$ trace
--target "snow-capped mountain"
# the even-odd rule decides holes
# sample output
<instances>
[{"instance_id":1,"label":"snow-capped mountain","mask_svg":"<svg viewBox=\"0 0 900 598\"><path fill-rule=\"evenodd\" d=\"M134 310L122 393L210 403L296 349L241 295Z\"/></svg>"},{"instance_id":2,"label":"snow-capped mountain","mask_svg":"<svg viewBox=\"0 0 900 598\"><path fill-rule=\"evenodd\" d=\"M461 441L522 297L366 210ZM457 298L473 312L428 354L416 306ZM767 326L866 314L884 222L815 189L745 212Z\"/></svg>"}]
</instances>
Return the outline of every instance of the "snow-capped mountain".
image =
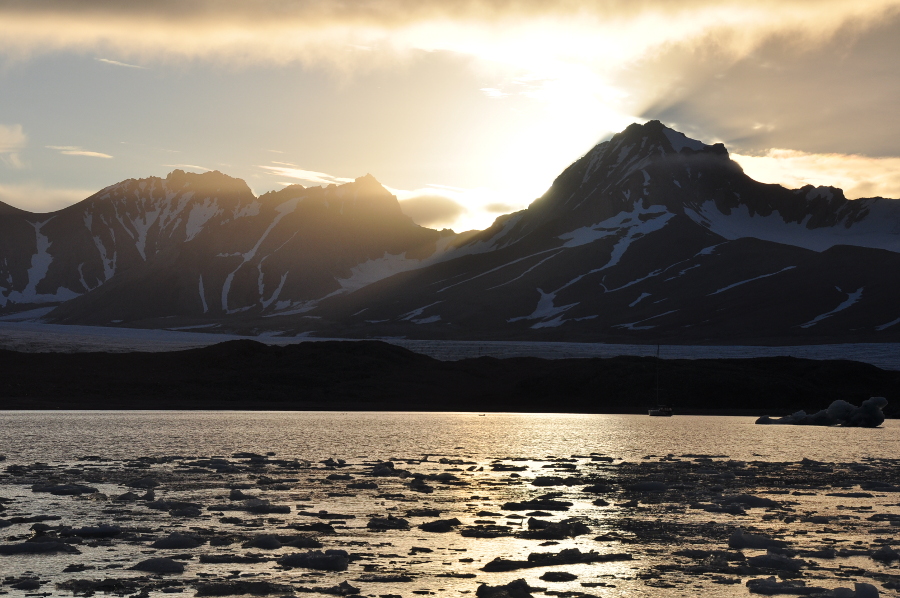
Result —
<instances>
[{"instance_id":1,"label":"snow-capped mountain","mask_svg":"<svg viewBox=\"0 0 900 598\"><path fill-rule=\"evenodd\" d=\"M51 314L56 321L110 323L177 316L219 317L248 312L295 312L307 309L318 298L347 292L436 253L441 240L440 232L417 226L401 212L397 200L369 175L342 186L304 188L296 184L256 198L244 182L216 172L192 174L177 170L166 177L124 181L66 209L50 214L12 213L0 218L0 306L65 302ZM386 254L404 259L383 259Z\"/></svg>"},{"instance_id":2,"label":"snow-capped mountain","mask_svg":"<svg viewBox=\"0 0 900 598\"><path fill-rule=\"evenodd\" d=\"M878 198L847 200L839 188L807 187L797 190L759 183L746 176L721 144L706 145L653 121L632 126L602 143L564 171L545 194L525 210L500 217L488 230L462 236L418 227L402 214L397 200L369 175L347 185L305 189L297 185L256 198L243 182L218 173L196 175L175 171L165 179L126 180L58 213L37 215L0 207L0 309L21 309L25 304L63 302L47 317L55 321L152 326L218 326L226 329L360 337L377 336L710 342L897 341L900 337L900 200Z\"/></svg>"},{"instance_id":3,"label":"snow-capped mountain","mask_svg":"<svg viewBox=\"0 0 900 598\"><path fill-rule=\"evenodd\" d=\"M900 201L880 198L847 200L839 189L807 187L797 190L759 183L746 176L721 144L705 145L654 121L632 126L599 145L563 172L544 196L522 211L499 218L491 228L469 239L440 262L407 274L403 279L389 279L323 305L316 313L346 335L381 334L433 337L531 338L615 340L749 341L774 342L824 338L883 340L900 338ZM311 323L295 323L302 330Z\"/></svg>"}]
</instances>

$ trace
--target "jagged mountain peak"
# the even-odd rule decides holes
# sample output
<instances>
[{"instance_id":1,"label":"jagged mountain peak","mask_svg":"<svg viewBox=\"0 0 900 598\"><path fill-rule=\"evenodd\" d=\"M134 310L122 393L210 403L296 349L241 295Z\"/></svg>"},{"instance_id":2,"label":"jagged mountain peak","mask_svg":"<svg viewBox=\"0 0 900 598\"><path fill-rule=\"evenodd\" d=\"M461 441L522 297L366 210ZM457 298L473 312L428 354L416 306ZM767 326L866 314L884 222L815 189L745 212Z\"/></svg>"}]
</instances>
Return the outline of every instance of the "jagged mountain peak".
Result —
<instances>
[{"instance_id":1,"label":"jagged mountain peak","mask_svg":"<svg viewBox=\"0 0 900 598\"><path fill-rule=\"evenodd\" d=\"M201 173L186 172L180 169L176 169L168 174L165 180L166 186L173 191L192 190L198 195L214 195L223 193L243 193L250 192L250 188L243 179L229 176L217 170L208 171Z\"/></svg>"},{"instance_id":2,"label":"jagged mountain peak","mask_svg":"<svg viewBox=\"0 0 900 598\"><path fill-rule=\"evenodd\" d=\"M667 126L658 120L652 120L642 124L633 123L620 132L612 136L608 142L604 142L595 147L593 152L607 144L613 148L618 148L625 144L640 144L640 150L649 154L656 153L660 156L671 153L689 155L697 153L706 153L724 157L729 155L723 143L709 144L689 137L683 133Z\"/></svg>"},{"instance_id":3,"label":"jagged mountain peak","mask_svg":"<svg viewBox=\"0 0 900 598\"><path fill-rule=\"evenodd\" d=\"M398 199L371 175L367 174L352 181L340 184L332 184L321 186L304 187L300 185L291 185L276 191L271 191L260 196L260 201L264 203L279 203L296 199L308 206L316 206L329 210L335 211L344 217L401 219L405 223L410 219L402 213Z\"/></svg>"},{"instance_id":4,"label":"jagged mountain peak","mask_svg":"<svg viewBox=\"0 0 900 598\"><path fill-rule=\"evenodd\" d=\"M831 186L816 186L809 184L793 191L794 194L802 197L809 202L819 201L823 200L827 202L837 201L840 202L846 200L843 189Z\"/></svg>"}]
</instances>

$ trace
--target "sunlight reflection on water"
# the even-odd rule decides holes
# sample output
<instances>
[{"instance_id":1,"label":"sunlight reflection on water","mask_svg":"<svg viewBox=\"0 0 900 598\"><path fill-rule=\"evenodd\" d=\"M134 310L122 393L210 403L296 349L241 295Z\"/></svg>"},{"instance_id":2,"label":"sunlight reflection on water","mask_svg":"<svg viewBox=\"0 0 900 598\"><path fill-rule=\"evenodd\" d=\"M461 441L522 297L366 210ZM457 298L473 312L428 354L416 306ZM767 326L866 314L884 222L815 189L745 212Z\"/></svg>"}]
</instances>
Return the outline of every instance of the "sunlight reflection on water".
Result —
<instances>
[{"instance_id":1,"label":"sunlight reflection on water","mask_svg":"<svg viewBox=\"0 0 900 598\"><path fill-rule=\"evenodd\" d=\"M900 507L877 496L848 500L828 494L859 475L897 480L895 458L900 452L900 424L891 419L880 429L755 426L748 417L540 414L273 412L18 412L0 412L0 454L7 455L0 481L0 498L11 500L2 516L61 515L51 526L121 525L130 536L76 544L81 554L0 556L4 573L13 577L36 570L47 589L72 579L137 579L139 574L127 568L150 556L172 556L186 563L185 573L164 578L177 591L192 591L210 580L259 580L302 587L328 587L347 580L368 595L473 595L479 583L504 584L523 577L531 586L607 597L700 595L721 598L747 596L746 575L692 574L690 557L673 554L679 548L727 550L727 538L736 526L788 535L796 548L817 551L832 535L845 545L867 544L893 522L861 520L876 511L900 518ZM298 551L287 547L264 551L242 548L241 543L261 533L296 536L298 523L333 522L336 533L319 537L325 548L343 549L357 556L345 573L279 568L274 559ZM634 560L540 567L488 573L481 568L497 557L522 561L535 551L557 553L568 548L634 556ZM589 533L548 543L520 536L530 516L559 522L571 517L589 526ZM193 502L199 509L194 516L178 516L145 500L116 501L135 477L157 477L156 500ZM741 492L774 497L781 506L736 513L704 510L694 505ZM432 493L414 491L408 477L371 477L372 462L388 459L418 475L454 474L455 482L430 481ZM456 533L428 533L415 528L422 522L457 517L466 528L494 525L503 530L499 537L481 538ZM290 509L288 513L260 515L231 511L233 487ZM173 531L200 534L205 543L195 550L153 550L149 544ZM99 492L78 497L55 496L32 488L46 482L91 484ZM534 513L510 507L509 502L538 499L567 501L568 510ZM407 517L411 530L381 532L367 529L369 517ZM635 481L665 479L670 488L663 494L636 494L629 488ZM890 566L853 556L840 560L879 575L890 574ZM7 544L27 539L31 523L17 523L3 529ZM244 557L255 554L264 559L256 563L204 563L203 555ZM577 483L544 487L535 482L540 476L577 476ZM411 574L413 582L371 582L364 579L370 574ZM239 453L275 453L278 460L303 460L311 463L255 462ZM574 573L577 581L544 583L539 577L550 570ZM224 473L196 458L223 455L234 468ZM329 457L347 459L348 468L328 469L319 463ZM800 518L810 514L828 515L827 538L820 524ZM846 580L828 576L814 580L828 587L847 586ZM377 481L375 490L350 490L349 482ZM599 482L610 490L591 494L584 487ZM65 571L75 563L97 568L82 572ZM438 509L441 515L409 513L420 508ZM345 515L341 521L318 516L324 511ZM155 586L147 595L164 597L158 578ZM498 460L519 470L494 468ZM669 454L693 456L661 460ZM177 455L179 459L140 460ZM838 465L799 461L804 458Z\"/></svg>"},{"instance_id":2,"label":"sunlight reflection on water","mask_svg":"<svg viewBox=\"0 0 900 598\"><path fill-rule=\"evenodd\" d=\"M229 454L237 451L276 452L280 455L312 460L348 456L385 459L397 456L408 458L459 452L456 447L477 458L561 455L596 452L627 460L650 454L687 453L724 455L741 460L795 461L803 458L846 461L870 457L893 457L900 454L900 420L887 420L882 428L874 429L773 426L755 426L753 417L693 416L655 418L639 415L490 413L483 416L471 413L344 412L166 412L140 411L56 412L0 412L3 435L0 441L0 453L19 460L63 461L87 454L100 454L109 458L179 454L204 455Z\"/></svg>"}]
</instances>

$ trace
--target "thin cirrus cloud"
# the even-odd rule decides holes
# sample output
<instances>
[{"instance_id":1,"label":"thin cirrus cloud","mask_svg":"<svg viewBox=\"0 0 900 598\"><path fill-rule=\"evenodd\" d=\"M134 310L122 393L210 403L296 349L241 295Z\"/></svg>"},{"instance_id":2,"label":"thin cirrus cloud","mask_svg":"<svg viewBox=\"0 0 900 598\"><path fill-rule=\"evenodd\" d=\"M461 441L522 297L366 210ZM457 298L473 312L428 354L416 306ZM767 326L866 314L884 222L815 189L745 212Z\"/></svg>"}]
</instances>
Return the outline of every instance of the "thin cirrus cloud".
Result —
<instances>
[{"instance_id":1,"label":"thin cirrus cloud","mask_svg":"<svg viewBox=\"0 0 900 598\"><path fill-rule=\"evenodd\" d=\"M131 64L126 63L110 59L102 58L95 58L96 61L99 62L115 66L130 68L136 69L147 70L147 67Z\"/></svg>"},{"instance_id":2,"label":"thin cirrus cloud","mask_svg":"<svg viewBox=\"0 0 900 598\"><path fill-rule=\"evenodd\" d=\"M307 170L299 168L292 164L281 162L273 162L276 166L266 165L257 166L270 174L273 174L310 183L323 185L338 184L352 182L354 179L335 176L320 172Z\"/></svg>"},{"instance_id":3,"label":"thin cirrus cloud","mask_svg":"<svg viewBox=\"0 0 900 598\"><path fill-rule=\"evenodd\" d=\"M207 171L211 171L212 169L197 165L187 164L163 164L164 167L170 168L185 169Z\"/></svg>"},{"instance_id":4,"label":"thin cirrus cloud","mask_svg":"<svg viewBox=\"0 0 900 598\"><path fill-rule=\"evenodd\" d=\"M110 159L114 156L104 153L86 150L79 146L45 146L49 149L57 150L61 154L66 155L92 157Z\"/></svg>"}]
</instances>

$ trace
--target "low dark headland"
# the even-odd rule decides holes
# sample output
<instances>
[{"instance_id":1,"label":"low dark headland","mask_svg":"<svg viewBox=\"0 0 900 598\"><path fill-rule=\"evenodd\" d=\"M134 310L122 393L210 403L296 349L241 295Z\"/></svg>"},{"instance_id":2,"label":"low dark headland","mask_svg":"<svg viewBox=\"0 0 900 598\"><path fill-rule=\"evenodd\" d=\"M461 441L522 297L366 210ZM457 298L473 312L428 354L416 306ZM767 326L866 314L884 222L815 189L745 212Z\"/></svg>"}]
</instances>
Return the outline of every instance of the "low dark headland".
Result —
<instances>
[{"instance_id":1,"label":"low dark headland","mask_svg":"<svg viewBox=\"0 0 900 598\"><path fill-rule=\"evenodd\" d=\"M657 360L650 357L629 357L551 360L532 358L495 359L486 357L450 362L440 361L381 341L315 342L279 347L243 339L192 350L155 353L22 353L0 350L0 405L5 409L233 409L495 411L609 413L641 413L657 402ZM822 361L779 357L771 358L696 360L663 360L659 362L659 401L673 405L678 413L714 411L762 415L825 408L834 400L843 399L857 404L871 396L884 396L890 403L884 412L890 417L900 414L900 373L853 361Z\"/></svg>"}]
</instances>

